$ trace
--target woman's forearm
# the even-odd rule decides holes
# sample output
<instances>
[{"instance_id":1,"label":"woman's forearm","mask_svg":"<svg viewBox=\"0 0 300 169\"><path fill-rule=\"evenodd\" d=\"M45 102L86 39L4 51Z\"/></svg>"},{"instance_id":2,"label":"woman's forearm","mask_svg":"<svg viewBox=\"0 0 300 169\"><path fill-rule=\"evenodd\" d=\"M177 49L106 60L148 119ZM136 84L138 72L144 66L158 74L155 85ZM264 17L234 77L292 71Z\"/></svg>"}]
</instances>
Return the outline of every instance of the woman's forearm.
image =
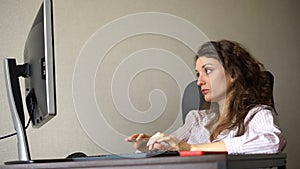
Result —
<instances>
[{"instance_id":1,"label":"woman's forearm","mask_svg":"<svg viewBox=\"0 0 300 169\"><path fill-rule=\"evenodd\" d=\"M191 144L190 147L190 151L225 151L226 153L227 149L225 144L222 140L221 142L217 142L205 144Z\"/></svg>"}]
</instances>

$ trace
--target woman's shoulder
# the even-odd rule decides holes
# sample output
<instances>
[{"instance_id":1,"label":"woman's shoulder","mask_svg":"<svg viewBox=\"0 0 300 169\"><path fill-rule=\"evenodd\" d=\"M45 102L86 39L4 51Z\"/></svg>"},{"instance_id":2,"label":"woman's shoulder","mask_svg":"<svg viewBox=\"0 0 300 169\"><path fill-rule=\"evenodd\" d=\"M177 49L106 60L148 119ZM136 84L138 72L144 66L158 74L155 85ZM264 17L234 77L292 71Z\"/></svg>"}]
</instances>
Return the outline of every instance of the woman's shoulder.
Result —
<instances>
[{"instance_id":1,"label":"woman's shoulder","mask_svg":"<svg viewBox=\"0 0 300 169\"><path fill-rule=\"evenodd\" d=\"M273 118L276 114L275 110L270 106L266 105L258 105L256 106L251 109L250 110L246 116L245 119L245 121L249 121L247 120L254 118L252 117L262 115L273 116Z\"/></svg>"},{"instance_id":2,"label":"woman's shoulder","mask_svg":"<svg viewBox=\"0 0 300 169\"><path fill-rule=\"evenodd\" d=\"M205 114L206 114L206 110L191 110L187 115L186 119L187 118L192 119L197 119Z\"/></svg>"},{"instance_id":3,"label":"woman's shoulder","mask_svg":"<svg viewBox=\"0 0 300 169\"><path fill-rule=\"evenodd\" d=\"M187 114L190 116L206 116L210 114L215 114L215 111L213 111L209 109L203 109L199 110L192 110Z\"/></svg>"},{"instance_id":4,"label":"woman's shoulder","mask_svg":"<svg viewBox=\"0 0 300 169\"><path fill-rule=\"evenodd\" d=\"M213 120L218 117L219 113L208 109L204 109L202 110L191 110L188 114L186 118L186 120L191 121L205 121L209 120L209 121Z\"/></svg>"},{"instance_id":5,"label":"woman's shoulder","mask_svg":"<svg viewBox=\"0 0 300 169\"><path fill-rule=\"evenodd\" d=\"M254 114L252 113L256 113L262 111L266 111L275 112L275 111L271 106L265 105L258 105L256 106L251 109L250 110L248 114L250 113Z\"/></svg>"}]
</instances>

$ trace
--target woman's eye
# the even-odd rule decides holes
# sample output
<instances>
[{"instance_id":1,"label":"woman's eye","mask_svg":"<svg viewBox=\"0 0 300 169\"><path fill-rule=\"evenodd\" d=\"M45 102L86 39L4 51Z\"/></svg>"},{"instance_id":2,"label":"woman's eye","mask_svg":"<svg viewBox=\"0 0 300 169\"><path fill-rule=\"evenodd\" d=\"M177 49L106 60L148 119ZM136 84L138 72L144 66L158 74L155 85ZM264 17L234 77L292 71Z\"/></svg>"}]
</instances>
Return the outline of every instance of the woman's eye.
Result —
<instances>
[{"instance_id":1,"label":"woman's eye","mask_svg":"<svg viewBox=\"0 0 300 169\"><path fill-rule=\"evenodd\" d=\"M205 68L205 70L206 74L210 74L212 71L213 70L209 68Z\"/></svg>"},{"instance_id":2,"label":"woman's eye","mask_svg":"<svg viewBox=\"0 0 300 169\"><path fill-rule=\"evenodd\" d=\"M196 76L199 77L200 75L200 73L198 72L196 72Z\"/></svg>"}]
</instances>

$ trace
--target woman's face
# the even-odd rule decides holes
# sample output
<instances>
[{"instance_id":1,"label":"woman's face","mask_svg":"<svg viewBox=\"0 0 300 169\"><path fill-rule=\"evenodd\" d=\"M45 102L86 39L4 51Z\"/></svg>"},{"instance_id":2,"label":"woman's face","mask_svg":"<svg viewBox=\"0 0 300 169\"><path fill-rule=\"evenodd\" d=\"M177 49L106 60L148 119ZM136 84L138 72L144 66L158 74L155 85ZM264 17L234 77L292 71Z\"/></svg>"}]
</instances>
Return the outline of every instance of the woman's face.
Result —
<instances>
[{"instance_id":1,"label":"woman's face","mask_svg":"<svg viewBox=\"0 0 300 169\"><path fill-rule=\"evenodd\" d=\"M202 56L197 59L196 64L196 70L198 78L197 84L201 87L201 91L203 94L206 101L211 102L220 102L224 100L226 96L228 87L233 81L233 80L229 74L224 72L225 71L222 65L217 59L205 57L206 56Z\"/></svg>"}]
</instances>

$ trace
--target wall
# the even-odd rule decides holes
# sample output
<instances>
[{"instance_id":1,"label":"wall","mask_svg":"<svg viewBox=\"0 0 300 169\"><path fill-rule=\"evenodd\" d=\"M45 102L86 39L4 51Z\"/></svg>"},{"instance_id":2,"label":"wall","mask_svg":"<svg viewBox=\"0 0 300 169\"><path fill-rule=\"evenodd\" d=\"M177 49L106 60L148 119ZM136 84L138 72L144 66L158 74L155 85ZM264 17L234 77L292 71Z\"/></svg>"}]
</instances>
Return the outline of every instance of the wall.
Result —
<instances>
[{"instance_id":1,"label":"wall","mask_svg":"<svg viewBox=\"0 0 300 169\"><path fill-rule=\"evenodd\" d=\"M299 79L297 73L299 69L299 50L297 50L299 35L299 2L295 0L282 1L278 0L252 1L244 1L232 0L226 1L206 0L162 0L66 0L62 1L54 0L54 19L58 116L39 129L28 128L28 132L31 152L33 158L53 158L64 157L75 151L82 151L88 154L101 154L99 153L134 151L128 144L123 142L123 137L132 133L141 132L153 133L158 130L172 132L180 123L180 106L181 86L189 79L194 77L188 73L193 70L193 50L198 47L187 44L181 39L155 33L144 33L125 38L106 49L101 48L108 41L120 36L118 32L129 31L128 26L136 23L120 23L120 18L127 19L132 17L126 15L147 12L154 12L167 13L177 17L177 21L184 21L183 27L174 27L157 25L157 30L173 30L179 34L185 32L182 36L193 40L188 31L184 31L187 25L194 24L204 35L203 40L233 39L245 45L255 57L264 63L267 68L275 75L275 100L282 128L288 140L287 152L289 168L296 168L297 162L299 131L296 123L300 120L297 108L297 98L300 93L297 86ZM40 4L40 0L0 0L1 4L0 9L0 54L1 60L6 57L16 57L21 64L24 45L27 35ZM120 91L127 89L131 103L137 110L131 107L127 109L140 113L158 108L163 113L148 117L148 122L141 119L132 119L131 114L126 114L122 116L114 104L117 98L112 97L111 88L113 84ZM0 80L1 95L0 132L1 136L14 131L8 107L4 80ZM17 159L16 138L11 138L0 141L0 162ZM179 69L171 70L172 66L159 67L154 54L152 58L144 58L143 49L149 49L151 53L162 52L168 56L172 51L175 60L161 59L162 63L179 64L184 71L181 76ZM120 79L136 68L139 64L146 65L157 64L151 69L140 70L131 76L130 84L124 79ZM125 65L135 53L145 59L131 66ZM94 98L85 98L78 104L77 100L80 100L80 92L90 91L95 93ZM111 26L115 29L115 33L109 32L107 39L101 39L104 26ZM100 54L89 51L89 46L97 52L108 50L102 61L96 59ZM85 106L94 101L98 107L98 111ZM143 23L155 30L156 25L150 21ZM92 65L86 67L86 72L79 68L81 64ZM0 71L0 79L4 79L4 72ZM113 27L115 23L121 24L121 27ZM123 66L125 71L116 73ZM97 123L97 118L106 119ZM96 88L84 88L85 85L90 86ZM161 16L157 20L165 21ZM151 103L149 97L155 98ZM185 73L190 76L184 78ZM160 89L164 94L157 90L152 89ZM0 64L1 70L4 65ZM81 107L86 108L83 112ZM122 108L129 106L125 104Z\"/></svg>"}]
</instances>

